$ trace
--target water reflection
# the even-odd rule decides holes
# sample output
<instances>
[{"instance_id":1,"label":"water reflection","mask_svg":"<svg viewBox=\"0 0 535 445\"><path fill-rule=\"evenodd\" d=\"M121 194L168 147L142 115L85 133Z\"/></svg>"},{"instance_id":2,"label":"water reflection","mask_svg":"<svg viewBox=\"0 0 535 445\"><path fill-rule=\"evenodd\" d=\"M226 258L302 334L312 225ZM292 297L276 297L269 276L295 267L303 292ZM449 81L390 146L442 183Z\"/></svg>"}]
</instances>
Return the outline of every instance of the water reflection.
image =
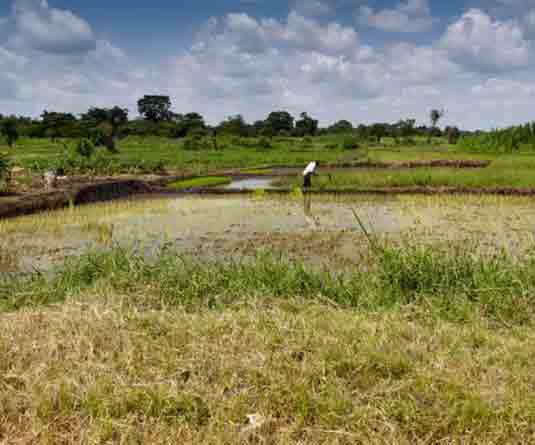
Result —
<instances>
[{"instance_id":1,"label":"water reflection","mask_svg":"<svg viewBox=\"0 0 535 445\"><path fill-rule=\"evenodd\" d=\"M314 215L312 212L312 194L304 190L303 199L304 214L307 222L310 226L316 227L320 227L319 217Z\"/></svg>"}]
</instances>

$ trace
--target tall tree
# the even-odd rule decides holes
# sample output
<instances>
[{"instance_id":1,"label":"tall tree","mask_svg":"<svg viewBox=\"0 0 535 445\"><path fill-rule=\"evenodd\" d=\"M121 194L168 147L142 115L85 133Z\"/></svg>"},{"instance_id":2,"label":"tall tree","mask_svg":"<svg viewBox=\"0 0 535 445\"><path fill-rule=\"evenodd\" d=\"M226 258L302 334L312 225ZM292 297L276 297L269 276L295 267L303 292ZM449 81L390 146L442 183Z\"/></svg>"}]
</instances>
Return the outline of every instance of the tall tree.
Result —
<instances>
[{"instance_id":1,"label":"tall tree","mask_svg":"<svg viewBox=\"0 0 535 445\"><path fill-rule=\"evenodd\" d=\"M115 106L112 108L90 108L87 113L81 115L82 119L87 122L96 126L106 123L110 125L112 130L111 137L117 138L120 126L126 124L128 121L129 110Z\"/></svg>"},{"instance_id":2,"label":"tall tree","mask_svg":"<svg viewBox=\"0 0 535 445\"><path fill-rule=\"evenodd\" d=\"M264 124L264 130L266 130L266 126L273 134L279 134L282 132L291 132L294 127L294 118L288 112L284 111L277 111L269 114L269 115Z\"/></svg>"},{"instance_id":3,"label":"tall tree","mask_svg":"<svg viewBox=\"0 0 535 445\"><path fill-rule=\"evenodd\" d=\"M138 108L139 114L143 116L147 120L158 122L172 119L171 108L172 104L169 96L157 95L145 95L144 97L138 100Z\"/></svg>"},{"instance_id":4,"label":"tall tree","mask_svg":"<svg viewBox=\"0 0 535 445\"><path fill-rule=\"evenodd\" d=\"M13 147L16 141L18 140L19 136L16 119L14 118L7 118L0 122L0 132L6 139L7 143L9 147Z\"/></svg>"},{"instance_id":5,"label":"tall tree","mask_svg":"<svg viewBox=\"0 0 535 445\"><path fill-rule=\"evenodd\" d=\"M206 125L203 116L198 113L193 112L182 115L176 115L175 118L177 126L175 132L175 137L185 137L190 133L194 131L201 131L205 129Z\"/></svg>"},{"instance_id":6,"label":"tall tree","mask_svg":"<svg viewBox=\"0 0 535 445\"><path fill-rule=\"evenodd\" d=\"M328 128L328 132L335 133L349 133L353 131L353 127L352 123L346 120L340 120L332 125Z\"/></svg>"},{"instance_id":7,"label":"tall tree","mask_svg":"<svg viewBox=\"0 0 535 445\"><path fill-rule=\"evenodd\" d=\"M50 137L54 141L61 136L62 132L68 128L76 123L76 118L73 114L69 113L53 112L48 112L46 109L41 116L42 120L42 124L46 135Z\"/></svg>"},{"instance_id":8,"label":"tall tree","mask_svg":"<svg viewBox=\"0 0 535 445\"><path fill-rule=\"evenodd\" d=\"M442 108L441 110L436 109L432 109L430 112L430 119L432 126L432 131L436 129L438 123L443 116L444 116L445 112ZM428 141L430 144L431 140L431 131L428 136Z\"/></svg>"},{"instance_id":9,"label":"tall tree","mask_svg":"<svg viewBox=\"0 0 535 445\"><path fill-rule=\"evenodd\" d=\"M244 119L242 115L239 114L234 116L230 116L219 124L218 128L220 132L240 136L246 136L248 131L248 126Z\"/></svg>"},{"instance_id":10,"label":"tall tree","mask_svg":"<svg viewBox=\"0 0 535 445\"><path fill-rule=\"evenodd\" d=\"M295 127L297 132L299 136L311 135L311 136L315 135L318 129L318 120L311 118L306 112L300 113L300 120L296 121Z\"/></svg>"}]
</instances>

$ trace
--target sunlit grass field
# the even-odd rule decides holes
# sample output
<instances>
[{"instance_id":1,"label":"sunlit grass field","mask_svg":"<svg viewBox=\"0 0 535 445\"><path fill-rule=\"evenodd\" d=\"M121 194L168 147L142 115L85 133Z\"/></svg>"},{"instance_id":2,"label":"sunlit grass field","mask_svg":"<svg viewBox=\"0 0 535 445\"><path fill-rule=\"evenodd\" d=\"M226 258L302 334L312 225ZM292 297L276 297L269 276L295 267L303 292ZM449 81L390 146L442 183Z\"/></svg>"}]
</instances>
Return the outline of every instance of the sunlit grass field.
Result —
<instances>
[{"instance_id":1,"label":"sunlit grass field","mask_svg":"<svg viewBox=\"0 0 535 445\"><path fill-rule=\"evenodd\" d=\"M149 262L132 252L121 250L85 256L68 264L53 279L37 275L0 283L2 329L0 333L0 439L8 443L191 443L353 444L358 443L528 443L535 438L535 411L528 395L535 382L531 358L534 353L533 257L529 253L521 263L503 254L490 257L473 257L471 246L391 247L384 245L371 256L369 264L341 277L266 255L249 262L202 263L165 252L156 262Z\"/></svg>"}]
</instances>

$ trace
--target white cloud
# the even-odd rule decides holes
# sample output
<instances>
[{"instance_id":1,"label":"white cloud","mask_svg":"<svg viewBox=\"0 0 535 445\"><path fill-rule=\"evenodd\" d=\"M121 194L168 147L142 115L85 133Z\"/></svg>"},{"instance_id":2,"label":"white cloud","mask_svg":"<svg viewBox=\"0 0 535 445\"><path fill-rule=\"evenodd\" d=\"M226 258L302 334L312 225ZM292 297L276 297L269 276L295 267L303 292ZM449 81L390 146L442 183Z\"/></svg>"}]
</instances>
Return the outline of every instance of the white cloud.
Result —
<instances>
[{"instance_id":1,"label":"white cloud","mask_svg":"<svg viewBox=\"0 0 535 445\"><path fill-rule=\"evenodd\" d=\"M53 8L49 6L46 0L16 0L13 7L13 19L17 32L13 39L12 43L17 46L21 46L47 53L62 54L70 54L90 51L96 47L96 40L92 30L87 22L70 11Z\"/></svg>"},{"instance_id":2,"label":"white cloud","mask_svg":"<svg viewBox=\"0 0 535 445\"><path fill-rule=\"evenodd\" d=\"M398 43L385 49L385 62L400 81L413 84L427 84L451 79L462 73L462 68L448 58L447 52L439 48L428 47L405 43Z\"/></svg>"},{"instance_id":3,"label":"white cloud","mask_svg":"<svg viewBox=\"0 0 535 445\"><path fill-rule=\"evenodd\" d=\"M506 71L521 67L525 67L533 63L533 42L526 39L524 32L518 22L512 20L504 21L494 20L484 12L478 9L470 9L458 20L448 27L440 43L443 48L447 50L452 58L462 64L469 65L473 70L490 71Z\"/></svg>"},{"instance_id":4,"label":"white cloud","mask_svg":"<svg viewBox=\"0 0 535 445\"><path fill-rule=\"evenodd\" d=\"M402 118L413 117L426 122L429 108L445 107L448 113L444 122L469 128L503 125L531 119L535 87L531 62L532 44L524 31L529 15L515 20L499 20L479 10L470 10L452 23L438 41L429 40L426 44L399 42L380 44L360 36L354 28L326 18L294 9L283 19L255 17L239 12L208 20L195 36L189 48L174 55L166 62L149 64L126 53L109 41L99 38L86 21L72 12L64 11L58 16L54 7L43 1L18 0L5 26L8 37L0 37L0 107L4 113L40 114L45 108L79 113L92 106L125 105L135 114L137 99L144 94L154 93L169 94L177 112L199 111L213 124L228 115L241 113L250 121L264 117L274 109L287 109L295 115L306 110L325 125L334 120L345 118L354 122L393 121ZM430 16L427 2L405 1L394 9L410 18ZM339 6L357 7L359 0L328 0L324 3L333 13ZM20 14L38 18L37 22L30 20L32 33L21 35ZM63 21L77 25L57 27ZM36 35L48 36L37 42Z\"/></svg>"},{"instance_id":5,"label":"white cloud","mask_svg":"<svg viewBox=\"0 0 535 445\"><path fill-rule=\"evenodd\" d=\"M427 0L406 0L393 9L384 9L377 11L368 6L361 7L357 16L357 20L360 24L389 32L413 33L426 31L430 29L436 21L431 15L430 9Z\"/></svg>"}]
</instances>

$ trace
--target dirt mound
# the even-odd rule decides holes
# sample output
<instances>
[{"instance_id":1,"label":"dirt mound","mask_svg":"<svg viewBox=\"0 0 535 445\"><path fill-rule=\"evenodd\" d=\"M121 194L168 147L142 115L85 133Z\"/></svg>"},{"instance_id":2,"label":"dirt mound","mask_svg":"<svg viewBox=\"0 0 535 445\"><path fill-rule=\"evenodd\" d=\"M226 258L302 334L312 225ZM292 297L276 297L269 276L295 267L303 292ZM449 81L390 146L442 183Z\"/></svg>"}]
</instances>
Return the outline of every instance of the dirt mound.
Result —
<instances>
[{"instance_id":1,"label":"dirt mound","mask_svg":"<svg viewBox=\"0 0 535 445\"><path fill-rule=\"evenodd\" d=\"M137 194L150 193L153 189L149 184L142 181L130 180L123 181L112 181L79 186L70 190L60 190L43 193L24 195L4 202L0 201L0 218L7 218L31 214L43 211L52 210L67 207L70 205L77 205L111 200L128 197Z\"/></svg>"}]
</instances>

